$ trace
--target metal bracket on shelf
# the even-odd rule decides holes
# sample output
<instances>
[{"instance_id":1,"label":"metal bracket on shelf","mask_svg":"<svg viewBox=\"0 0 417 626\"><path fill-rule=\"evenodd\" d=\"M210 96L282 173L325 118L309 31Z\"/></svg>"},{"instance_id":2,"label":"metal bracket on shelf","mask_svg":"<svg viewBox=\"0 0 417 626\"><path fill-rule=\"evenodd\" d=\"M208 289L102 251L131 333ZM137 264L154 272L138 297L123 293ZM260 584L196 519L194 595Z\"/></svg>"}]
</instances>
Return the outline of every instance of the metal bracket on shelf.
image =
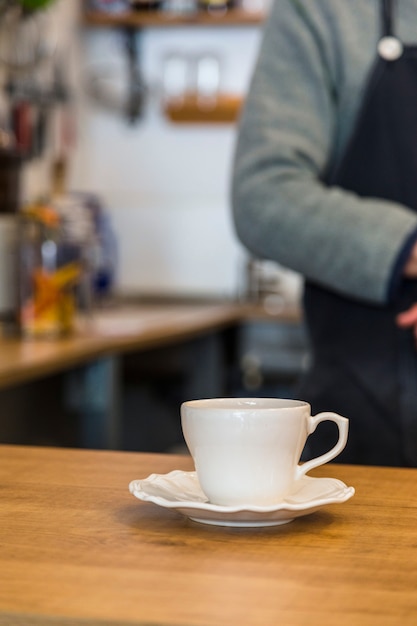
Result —
<instances>
[{"instance_id":1,"label":"metal bracket on shelf","mask_svg":"<svg viewBox=\"0 0 417 626\"><path fill-rule=\"evenodd\" d=\"M132 125L142 118L148 90L145 84L140 67L140 53L138 49L138 43L140 35L140 30L135 26L124 26L118 27L118 32L122 38L123 51L127 66L125 89L122 96L116 93L106 85L106 81L109 77L106 71L96 72L92 72L86 86L88 92L95 102L107 110L120 115L126 119Z\"/></svg>"},{"instance_id":2,"label":"metal bracket on shelf","mask_svg":"<svg viewBox=\"0 0 417 626\"><path fill-rule=\"evenodd\" d=\"M147 91L139 65L138 40L140 33L139 29L131 27L126 27L124 31L125 41L125 49L127 57L128 67L128 97L126 103L126 115L129 122L133 124L143 116L144 104Z\"/></svg>"}]
</instances>

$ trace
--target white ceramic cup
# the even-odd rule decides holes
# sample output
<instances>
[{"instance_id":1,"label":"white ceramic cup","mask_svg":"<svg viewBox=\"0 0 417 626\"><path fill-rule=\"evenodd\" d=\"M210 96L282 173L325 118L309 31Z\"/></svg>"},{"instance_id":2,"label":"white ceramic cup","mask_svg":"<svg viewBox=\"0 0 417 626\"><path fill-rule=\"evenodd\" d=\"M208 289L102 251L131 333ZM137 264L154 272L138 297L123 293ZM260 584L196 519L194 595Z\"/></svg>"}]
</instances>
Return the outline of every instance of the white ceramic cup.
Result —
<instances>
[{"instance_id":1,"label":"white ceramic cup","mask_svg":"<svg viewBox=\"0 0 417 626\"><path fill-rule=\"evenodd\" d=\"M270 398L216 398L186 401L181 406L181 420L184 437L193 459L201 487L211 503L226 506L265 506L277 504L291 489L294 483L310 470L329 461L338 455L346 445L348 433L348 419L329 411L311 417L311 406L304 401ZM313 433L319 423L327 420L336 422L340 434L337 443L329 452L299 465L301 454L308 436Z\"/></svg>"}]
</instances>

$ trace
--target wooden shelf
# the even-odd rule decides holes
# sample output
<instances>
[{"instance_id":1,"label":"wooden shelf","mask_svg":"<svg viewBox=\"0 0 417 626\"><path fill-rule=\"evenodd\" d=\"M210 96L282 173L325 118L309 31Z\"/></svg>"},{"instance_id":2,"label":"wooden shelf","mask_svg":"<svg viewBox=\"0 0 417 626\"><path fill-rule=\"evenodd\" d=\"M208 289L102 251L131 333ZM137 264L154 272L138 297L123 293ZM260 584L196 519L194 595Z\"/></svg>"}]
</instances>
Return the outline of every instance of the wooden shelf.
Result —
<instances>
[{"instance_id":1,"label":"wooden shelf","mask_svg":"<svg viewBox=\"0 0 417 626\"><path fill-rule=\"evenodd\" d=\"M122 29L125 35L127 57L130 76L138 75L138 53L136 48L137 30L145 28L200 27L232 27L261 25L265 20L266 16L264 11L251 11L235 8L224 12L209 12L200 10L187 14L177 14L159 10L141 11L129 11L117 14L108 13L104 11L83 10L83 22L86 27L111 28ZM166 104L164 112L167 118L173 123L227 123L234 122L239 114L241 98L234 96L221 96L213 108L202 107L195 97L186 94L181 104L175 103ZM141 112L137 110L137 102L135 102L135 85L132 85L130 93L133 100L133 112L129 117L129 121L133 123L140 117Z\"/></svg>"},{"instance_id":2,"label":"wooden shelf","mask_svg":"<svg viewBox=\"0 0 417 626\"><path fill-rule=\"evenodd\" d=\"M238 96L223 94L219 94L212 103L199 99L197 95L192 93L187 93L181 101L175 101L166 103L164 107L164 112L166 116L171 122L188 124L191 123L231 123L235 122L238 116L242 102L242 98Z\"/></svg>"},{"instance_id":3,"label":"wooden shelf","mask_svg":"<svg viewBox=\"0 0 417 626\"><path fill-rule=\"evenodd\" d=\"M213 26L220 27L225 26L229 27L234 26L247 26L261 24L264 20L266 15L262 12L251 12L240 9L232 9L223 14L219 12L219 14L200 11L190 14L184 14L182 15L159 11L134 11L118 14L110 14L98 11L84 11L84 23L89 26L102 27L125 27L130 28L153 27L198 26Z\"/></svg>"}]
</instances>

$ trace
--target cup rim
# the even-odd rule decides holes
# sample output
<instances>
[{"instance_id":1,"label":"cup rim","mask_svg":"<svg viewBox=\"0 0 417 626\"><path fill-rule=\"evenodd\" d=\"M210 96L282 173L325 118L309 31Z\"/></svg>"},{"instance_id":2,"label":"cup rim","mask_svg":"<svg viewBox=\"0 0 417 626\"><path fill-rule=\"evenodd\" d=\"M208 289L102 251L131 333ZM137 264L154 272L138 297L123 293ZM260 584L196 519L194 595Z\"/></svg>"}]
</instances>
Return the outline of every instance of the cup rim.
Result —
<instances>
[{"instance_id":1,"label":"cup rim","mask_svg":"<svg viewBox=\"0 0 417 626\"><path fill-rule=\"evenodd\" d=\"M267 397L218 397L216 398L206 398L190 400L183 402L181 406L184 408L189 408L195 410L202 410L207 409L223 411L247 411L260 410L264 411L282 409L293 410L303 408L310 408L309 403L303 400Z\"/></svg>"}]
</instances>

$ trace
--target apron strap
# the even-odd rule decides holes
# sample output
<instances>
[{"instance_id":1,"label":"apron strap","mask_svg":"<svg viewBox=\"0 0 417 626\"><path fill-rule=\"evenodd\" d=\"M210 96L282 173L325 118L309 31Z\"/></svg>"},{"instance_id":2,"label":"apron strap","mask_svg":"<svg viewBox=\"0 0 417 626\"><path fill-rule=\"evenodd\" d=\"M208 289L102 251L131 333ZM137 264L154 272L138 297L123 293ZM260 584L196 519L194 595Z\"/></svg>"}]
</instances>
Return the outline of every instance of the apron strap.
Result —
<instances>
[{"instance_id":1,"label":"apron strap","mask_svg":"<svg viewBox=\"0 0 417 626\"><path fill-rule=\"evenodd\" d=\"M381 0L381 27L382 33L377 46L378 54L384 61L391 62L398 60L403 55L403 43L394 35L393 20L393 16L396 0Z\"/></svg>"},{"instance_id":2,"label":"apron strap","mask_svg":"<svg viewBox=\"0 0 417 626\"><path fill-rule=\"evenodd\" d=\"M393 4L394 0L381 0L382 24L382 37L389 37L394 36L393 29Z\"/></svg>"}]
</instances>

